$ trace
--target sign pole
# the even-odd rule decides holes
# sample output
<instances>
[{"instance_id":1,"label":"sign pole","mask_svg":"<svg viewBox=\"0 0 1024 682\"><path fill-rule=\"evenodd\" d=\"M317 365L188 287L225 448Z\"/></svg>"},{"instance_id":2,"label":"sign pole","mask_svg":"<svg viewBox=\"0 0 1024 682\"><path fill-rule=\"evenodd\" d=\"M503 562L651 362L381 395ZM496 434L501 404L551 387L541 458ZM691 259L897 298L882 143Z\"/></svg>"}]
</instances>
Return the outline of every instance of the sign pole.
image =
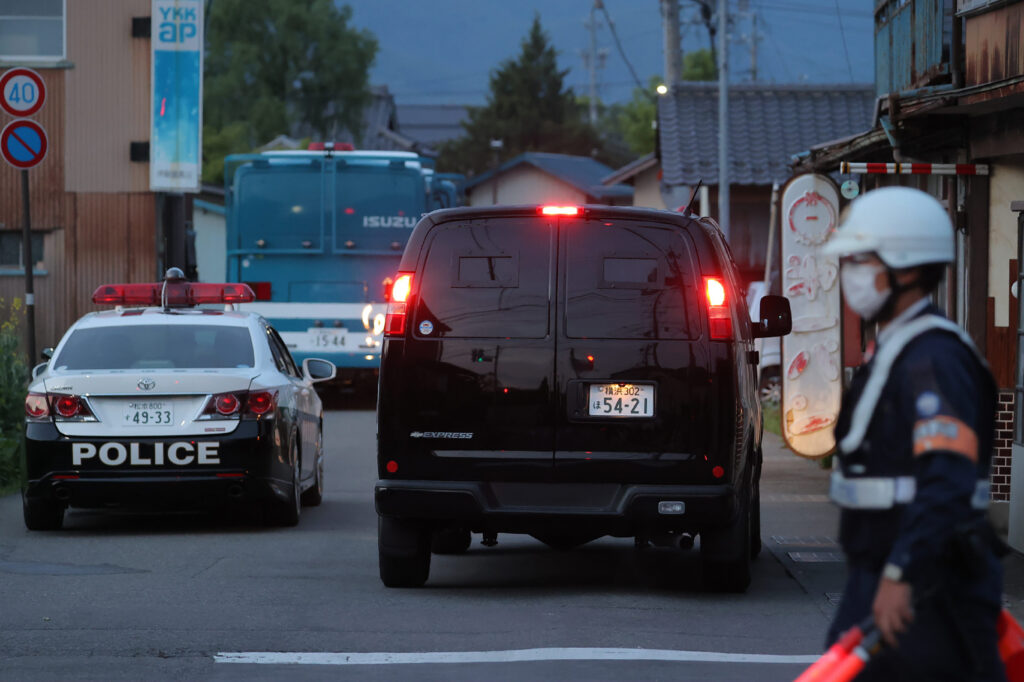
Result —
<instances>
[{"instance_id":1,"label":"sign pole","mask_svg":"<svg viewBox=\"0 0 1024 682\"><path fill-rule=\"evenodd\" d=\"M35 347L36 343L34 305L34 290L33 261L31 231L29 182L28 169L22 169L21 174L21 179L23 214L23 257L22 255L25 273L26 333L27 350L30 368L35 362Z\"/></svg>"}]
</instances>

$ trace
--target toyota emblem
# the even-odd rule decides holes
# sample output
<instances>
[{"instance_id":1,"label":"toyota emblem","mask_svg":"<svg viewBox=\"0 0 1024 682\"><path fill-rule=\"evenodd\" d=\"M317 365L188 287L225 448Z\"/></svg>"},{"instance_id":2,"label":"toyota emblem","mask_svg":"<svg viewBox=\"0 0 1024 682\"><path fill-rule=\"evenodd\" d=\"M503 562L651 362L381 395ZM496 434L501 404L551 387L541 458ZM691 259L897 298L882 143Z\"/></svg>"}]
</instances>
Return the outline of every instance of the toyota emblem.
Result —
<instances>
[{"instance_id":1,"label":"toyota emblem","mask_svg":"<svg viewBox=\"0 0 1024 682\"><path fill-rule=\"evenodd\" d=\"M155 387L156 383L154 379L148 378L143 378L138 381L137 385L140 390L146 391L151 390Z\"/></svg>"}]
</instances>

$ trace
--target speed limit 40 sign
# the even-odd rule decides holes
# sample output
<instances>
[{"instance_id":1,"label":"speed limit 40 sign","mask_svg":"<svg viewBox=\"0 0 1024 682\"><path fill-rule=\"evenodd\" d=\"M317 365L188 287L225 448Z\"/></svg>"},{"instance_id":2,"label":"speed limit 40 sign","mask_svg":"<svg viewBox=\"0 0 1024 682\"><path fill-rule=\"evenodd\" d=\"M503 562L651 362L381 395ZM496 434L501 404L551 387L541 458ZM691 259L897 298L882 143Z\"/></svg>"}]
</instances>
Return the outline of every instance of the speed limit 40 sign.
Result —
<instances>
[{"instance_id":1,"label":"speed limit 40 sign","mask_svg":"<svg viewBox=\"0 0 1024 682\"><path fill-rule=\"evenodd\" d=\"M43 105L46 95L45 84L41 76L34 70L22 67L7 70L0 78L0 90L2 94L0 105L9 114L16 117L30 116L37 112Z\"/></svg>"}]
</instances>

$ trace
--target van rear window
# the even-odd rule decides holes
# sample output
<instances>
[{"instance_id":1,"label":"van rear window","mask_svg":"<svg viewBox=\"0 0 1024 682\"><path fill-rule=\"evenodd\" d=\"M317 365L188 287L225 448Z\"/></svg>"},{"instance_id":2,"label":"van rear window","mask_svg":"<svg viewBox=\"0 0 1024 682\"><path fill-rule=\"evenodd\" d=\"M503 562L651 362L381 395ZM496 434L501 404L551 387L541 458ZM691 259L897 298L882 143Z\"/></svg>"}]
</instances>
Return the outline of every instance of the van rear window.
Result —
<instances>
[{"instance_id":1,"label":"van rear window","mask_svg":"<svg viewBox=\"0 0 1024 682\"><path fill-rule=\"evenodd\" d=\"M688 238L678 230L630 221L574 221L564 232L566 243L566 281L565 304L566 335L575 338L677 339L695 338L699 333L696 268Z\"/></svg>"},{"instance_id":2,"label":"van rear window","mask_svg":"<svg viewBox=\"0 0 1024 682\"><path fill-rule=\"evenodd\" d=\"M543 338L548 334L551 260L554 232L549 222L526 219L487 219L439 226L432 231L419 285L419 297L413 322L413 334L432 337Z\"/></svg>"}]
</instances>

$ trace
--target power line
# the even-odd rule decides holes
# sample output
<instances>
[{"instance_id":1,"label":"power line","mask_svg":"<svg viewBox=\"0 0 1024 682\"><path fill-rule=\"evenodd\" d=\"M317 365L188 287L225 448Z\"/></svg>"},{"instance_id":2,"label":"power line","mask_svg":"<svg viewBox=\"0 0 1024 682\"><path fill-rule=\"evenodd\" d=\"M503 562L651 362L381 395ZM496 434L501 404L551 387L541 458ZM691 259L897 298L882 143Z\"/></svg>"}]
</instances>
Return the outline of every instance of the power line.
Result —
<instances>
[{"instance_id":1,"label":"power line","mask_svg":"<svg viewBox=\"0 0 1024 682\"><path fill-rule=\"evenodd\" d=\"M851 84L855 81L852 68L845 36L845 31L843 25L843 18L840 9L839 0L835 0L835 6L838 19L843 48Z\"/></svg>"},{"instance_id":2,"label":"power line","mask_svg":"<svg viewBox=\"0 0 1024 682\"><path fill-rule=\"evenodd\" d=\"M637 87L643 90L645 89L623 49L613 22L603 2L598 1L597 3L604 14L618 51L629 70Z\"/></svg>"}]
</instances>

